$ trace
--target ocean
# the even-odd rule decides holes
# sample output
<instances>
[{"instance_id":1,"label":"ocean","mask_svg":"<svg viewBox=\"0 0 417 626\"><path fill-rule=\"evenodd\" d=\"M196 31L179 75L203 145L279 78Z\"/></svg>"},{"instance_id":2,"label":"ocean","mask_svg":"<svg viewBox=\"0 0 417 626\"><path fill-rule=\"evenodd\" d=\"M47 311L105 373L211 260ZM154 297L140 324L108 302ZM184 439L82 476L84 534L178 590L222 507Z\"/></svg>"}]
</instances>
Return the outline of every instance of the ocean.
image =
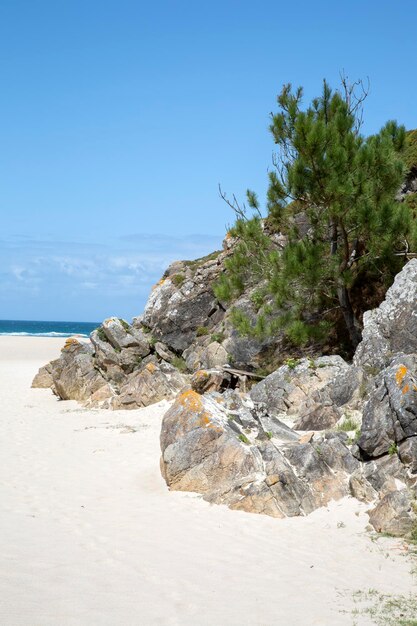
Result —
<instances>
[{"instance_id":1,"label":"ocean","mask_svg":"<svg viewBox=\"0 0 417 626\"><path fill-rule=\"evenodd\" d=\"M0 320L0 335L19 336L59 337L68 337L74 335L78 335L88 337L93 330L99 326L99 323L85 322L68 322L46 321L34 321Z\"/></svg>"}]
</instances>

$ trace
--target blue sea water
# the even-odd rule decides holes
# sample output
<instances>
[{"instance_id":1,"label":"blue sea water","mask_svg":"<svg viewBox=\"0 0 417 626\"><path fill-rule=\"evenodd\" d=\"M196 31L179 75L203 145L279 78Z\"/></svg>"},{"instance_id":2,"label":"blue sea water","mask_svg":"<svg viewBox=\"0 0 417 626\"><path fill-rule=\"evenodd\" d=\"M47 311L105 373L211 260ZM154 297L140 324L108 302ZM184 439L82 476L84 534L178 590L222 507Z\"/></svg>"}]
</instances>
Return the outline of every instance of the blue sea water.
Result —
<instances>
[{"instance_id":1,"label":"blue sea water","mask_svg":"<svg viewBox=\"0 0 417 626\"><path fill-rule=\"evenodd\" d=\"M84 322L68 322L46 321L28 321L6 320L0 320L0 335L23 336L56 337L68 337L74 335L80 335L86 337L99 325L98 323Z\"/></svg>"}]
</instances>

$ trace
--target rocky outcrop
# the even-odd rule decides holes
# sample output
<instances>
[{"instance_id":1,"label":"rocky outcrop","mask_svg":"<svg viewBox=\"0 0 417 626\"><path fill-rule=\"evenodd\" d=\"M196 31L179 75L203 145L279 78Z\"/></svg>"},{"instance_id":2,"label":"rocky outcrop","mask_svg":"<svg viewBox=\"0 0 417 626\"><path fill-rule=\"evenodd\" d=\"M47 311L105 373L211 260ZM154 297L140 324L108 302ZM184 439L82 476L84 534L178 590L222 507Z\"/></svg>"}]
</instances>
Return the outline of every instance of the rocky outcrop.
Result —
<instances>
[{"instance_id":1,"label":"rocky outcrop","mask_svg":"<svg viewBox=\"0 0 417 626\"><path fill-rule=\"evenodd\" d=\"M127 379L126 383L120 387L119 394L113 396L110 404L111 408L118 409L134 409L143 407L158 402L163 399L167 399L171 398L183 387L186 382L185 378L180 374L176 368L166 362L154 360L150 360L131 375Z\"/></svg>"},{"instance_id":2,"label":"rocky outcrop","mask_svg":"<svg viewBox=\"0 0 417 626\"><path fill-rule=\"evenodd\" d=\"M116 408L136 408L164 398L171 398L188 380L188 376L200 370L222 369L225 365L254 368L258 366L264 352L273 346L278 347L279 338L262 341L240 337L230 323L230 312L214 297L213 286L223 270L225 261L233 249L233 240L227 236L222 250L195 261L177 261L168 268L163 277L153 289L142 316L135 318L131 324L115 317L106 319L90 336L90 342L79 342L82 347L71 352L63 351L61 358L41 369L33 382L34 386L50 387L61 399L74 399L95 405ZM254 307L249 289L234 305L238 308L242 308L250 315L254 315ZM151 362L156 368L150 376L149 368ZM99 394L96 379L103 384Z\"/></svg>"},{"instance_id":3,"label":"rocky outcrop","mask_svg":"<svg viewBox=\"0 0 417 626\"><path fill-rule=\"evenodd\" d=\"M417 527L417 516L414 508L415 496L407 490L393 491L384 496L377 504L374 508L369 511L369 516L370 522L377 532L387 533L394 536L406 536L414 531L412 530Z\"/></svg>"},{"instance_id":4,"label":"rocky outcrop","mask_svg":"<svg viewBox=\"0 0 417 626\"><path fill-rule=\"evenodd\" d=\"M353 397L357 387L352 384L352 372L348 364L339 355L329 357L321 357L315 360L311 359L292 360L278 369L252 388L250 395L256 405L261 405L271 414L276 415L285 414L293 419L295 430L321 430L333 427L342 415L341 406L348 403Z\"/></svg>"},{"instance_id":5,"label":"rocky outcrop","mask_svg":"<svg viewBox=\"0 0 417 626\"><path fill-rule=\"evenodd\" d=\"M392 286L388 289L385 299L378 308L364 313L363 322L364 326L363 333L363 338L356 351L354 358L354 364L374 370L384 368L396 353L417 353L417 259L413 259L406 264L401 272L396 277Z\"/></svg>"},{"instance_id":6,"label":"rocky outcrop","mask_svg":"<svg viewBox=\"0 0 417 626\"><path fill-rule=\"evenodd\" d=\"M232 508L275 516L304 515L333 499L349 494L371 505L370 520L376 529L395 534L414 533L417 484L417 260L407 263L377 310L365 313L363 338L351 366L339 356L285 360L279 352L283 340L279 335L264 342L240 337L232 327L228 310L214 296L213 287L234 244L226 237L223 251L193 262L177 262L171 265L150 296L143 315L130 323L114 317L106 320L87 340L68 339L59 358L40 370L32 385L51 388L61 399L76 399L89 405L118 409L134 409L179 395L163 419L161 436L162 472L171 489L198 491L210 502L224 503ZM269 366L277 357L285 363L246 392L252 381L263 377L253 371L267 355ZM255 312L250 289L235 302L250 318Z\"/></svg>"},{"instance_id":7,"label":"rocky outcrop","mask_svg":"<svg viewBox=\"0 0 417 626\"><path fill-rule=\"evenodd\" d=\"M66 342L61 352L61 358L51 363L51 375L53 379L53 390L62 400L71 399L82 401L86 401L95 393L107 387L107 381L94 366L92 357L93 353L92 347L86 343L80 342L76 339L70 338Z\"/></svg>"},{"instance_id":8,"label":"rocky outcrop","mask_svg":"<svg viewBox=\"0 0 417 626\"><path fill-rule=\"evenodd\" d=\"M61 357L40 369L33 382L33 386L49 386L58 397L64 400L74 399L92 406L99 406L115 409L136 409L164 399L171 399L188 382L188 378L160 357L147 334L143 330L117 318L109 318L103 322L102 326L91 334L91 341L81 341L73 337L67 341L61 352Z\"/></svg>"},{"instance_id":9,"label":"rocky outcrop","mask_svg":"<svg viewBox=\"0 0 417 626\"><path fill-rule=\"evenodd\" d=\"M252 408L250 420L243 426L242 421L229 412L227 404L215 396L201 395L191 389L179 395L164 417L161 434L162 457L161 462L162 473L168 485L173 489L199 492L210 502L223 503L232 508L280 517L306 514L325 504L331 499L337 499L348 493L348 472L355 468L358 464L342 441L336 436L302 444L299 440L281 441L265 431ZM247 408L252 406L247 397Z\"/></svg>"},{"instance_id":10,"label":"rocky outcrop","mask_svg":"<svg viewBox=\"0 0 417 626\"><path fill-rule=\"evenodd\" d=\"M155 339L164 343L169 350L182 355L190 372L194 372L200 369L208 369L231 363L238 367L258 366L263 354L272 346L277 348L282 339L278 337L262 341L240 336L230 323L230 311L214 296L213 287L223 270L225 261L232 251L234 243L227 235L222 250L195 261L178 261L170 265L160 281L153 289L145 308L141 323ZM250 288L233 304L235 308L243 310L249 317L255 317L255 309L251 298L252 292Z\"/></svg>"},{"instance_id":11,"label":"rocky outcrop","mask_svg":"<svg viewBox=\"0 0 417 626\"><path fill-rule=\"evenodd\" d=\"M366 314L364 337L351 366L338 356L296 360L291 359L251 389L250 394L238 393L229 387L222 369L198 372L193 376L192 389L180 395L164 417L161 436L162 471L169 488L198 491L210 502L224 503L233 508L280 517L307 514L330 499L349 494L370 505L370 521L376 530L400 536L415 535L417 528L417 336L416 261L408 264L398 276L385 301L377 310Z\"/></svg>"},{"instance_id":12,"label":"rocky outcrop","mask_svg":"<svg viewBox=\"0 0 417 626\"><path fill-rule=\"evenodd\" d=\"M399 444L407 439L417 436L417 355L398 355L392 361L389 367L383 370L375 382L375 387L363 409L363 415L361 436L358 442L359 448L369 457L378 457L390 451L396 451Z\"/></svg>"}]
</instances>

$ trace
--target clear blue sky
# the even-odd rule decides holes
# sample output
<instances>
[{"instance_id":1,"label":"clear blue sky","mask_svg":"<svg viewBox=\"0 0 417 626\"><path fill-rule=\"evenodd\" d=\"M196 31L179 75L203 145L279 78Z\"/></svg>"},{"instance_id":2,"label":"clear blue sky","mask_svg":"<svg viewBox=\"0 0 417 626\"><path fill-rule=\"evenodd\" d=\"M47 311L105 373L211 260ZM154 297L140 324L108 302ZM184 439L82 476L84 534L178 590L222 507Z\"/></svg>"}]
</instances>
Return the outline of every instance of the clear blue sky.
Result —
<instances>
[{"instance_id":1,"label":"clear blue sky","mask_svg":"<svg viewBox=\"0 0 417 626\"><path fill-rule=\"evenodd\" d=\"M0 319L43 319L97 321L112 314L128 318L141 312L150 287L171 259L199 256L219 247L227 223L232 222L232 214L218 197L217 184L243 198L247 186L264 195L273 146L267 127L281 85L286 82L305 86L306 101L318 93L324 76L335 86L342 68L353 79L370 76L371 90L365 109L365 132L374 132L390 117L414 129L417 125L417 83L415 77L417 6L416 1L262 1L163 1L147 2L123 0L0 0L0 72L2 95L0 102Z\"/></svg>"}]
</instances>

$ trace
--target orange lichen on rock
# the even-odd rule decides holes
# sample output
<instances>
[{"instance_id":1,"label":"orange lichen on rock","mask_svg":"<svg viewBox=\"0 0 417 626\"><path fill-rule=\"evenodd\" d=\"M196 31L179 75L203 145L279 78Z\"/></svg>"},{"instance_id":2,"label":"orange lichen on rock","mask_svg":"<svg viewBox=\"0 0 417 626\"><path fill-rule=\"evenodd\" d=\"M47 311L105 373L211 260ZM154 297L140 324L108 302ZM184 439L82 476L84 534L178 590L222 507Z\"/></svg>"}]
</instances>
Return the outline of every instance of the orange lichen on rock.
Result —
<instances>
[{"instance_id":1,"label":"orange lichen on rock","mask_svg":"<svg viewBox=\"0 0 417 626\"><path fill-rule=\"evenodd\" d=\"M204 409L202 396L193 390L191 389L184 392L179 396L177 397L176 402L186 409L188 411L194 413L194 422L197 427L202 427L211 428L221 433L222 429L212 421L210 413Z\"/></svg>"},{"instance_id":2,"label":"orange lichen on rock","mask_svg":"<svg viewBox=\"0 0 417 626\"><path fill-rule=\"evenodd\" d=\"M406 394L409 390L410 388L408 384L407 384L403 387L402 392L402 394Z\"/></svg>"},{"instance_id":3,"label":"orange lichen on rock","mask_svg":"<svg viewBox=\"0 0 417 626\"><path fill-rule=\"evenodd\" d=\"M152 290L153 290L160 286L164 284L166 280L165 278L161 278L157 283L153 285Z\"/></svg>"},{"instance_id":4,"label":"orange lichen on rock","mask_svg":"<svg viewBox=\"0 0 417 626\"><path fill-rule=\"evenodd\" d=\"M154 363L151 362L146 365L146 369L152 374L156 371L156 367Z\"/></svg>"},{"instance_id":5,"label":"orange lichen on rock","mask_svg":"<svg viewBox=\"0 0 417 626\"><path fill-rule=\"evenodd\" d=\"M80 342L75 338L71 337L66 340L63 348L61 349L64 350L69 350L72 346L79 345Z\"/></svg>"},{"instance_id":6,"label":"orange lichen on rock","mask_svg":"<svg viewBox=\"0 0 417 626\"><path fill-rule=\"evenodd\" d=\"M177 402L183 406L187 409L196 413L197 413L203 410L202 396L196 392L191 389L181 394L177 399Z\"/></svg>"},{"instance_id":7,"label":"orange lichen on rock","mask_svg":"<svg viewBox=\"0 0 417 626\"><path fill-rule=\"evenodd\" d=\"M195 373L195 377L198 379L208 378L209 375L207 371L205 370L199 370Z\"/></svg>"},{"instance_id":8,"label":"orange lichen on rock","mask_svg":"<svg viewBox=\"0 0 417 626\"><path fill-rule=\"evenodd\" d=\"M403 365L400 365L395 375L396 381L398 386L402 386L401 385L407 373L407 367Z\"/></svg>"}]
</instances>

